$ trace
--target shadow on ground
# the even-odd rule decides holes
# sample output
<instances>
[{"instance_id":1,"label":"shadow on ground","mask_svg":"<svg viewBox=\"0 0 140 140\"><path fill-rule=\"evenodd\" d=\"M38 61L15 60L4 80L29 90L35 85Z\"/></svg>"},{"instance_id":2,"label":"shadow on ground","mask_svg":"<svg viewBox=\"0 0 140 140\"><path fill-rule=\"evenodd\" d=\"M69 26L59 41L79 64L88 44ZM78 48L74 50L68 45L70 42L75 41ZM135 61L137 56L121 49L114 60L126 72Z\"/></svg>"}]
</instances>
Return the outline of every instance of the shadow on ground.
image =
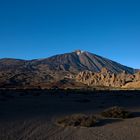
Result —
<instances>
[{"instance_id":1,"label":"shadow on ground","mask_svg":"<svg viewBox=\"0 0 140 140\"><path fill-rule=\"evenodd\" d=\"M101 120L100 120L98 124L96 126L98 127L110 124L117 123L123 121L123 119L103 119Z\"/></svg>"}]
</instances>

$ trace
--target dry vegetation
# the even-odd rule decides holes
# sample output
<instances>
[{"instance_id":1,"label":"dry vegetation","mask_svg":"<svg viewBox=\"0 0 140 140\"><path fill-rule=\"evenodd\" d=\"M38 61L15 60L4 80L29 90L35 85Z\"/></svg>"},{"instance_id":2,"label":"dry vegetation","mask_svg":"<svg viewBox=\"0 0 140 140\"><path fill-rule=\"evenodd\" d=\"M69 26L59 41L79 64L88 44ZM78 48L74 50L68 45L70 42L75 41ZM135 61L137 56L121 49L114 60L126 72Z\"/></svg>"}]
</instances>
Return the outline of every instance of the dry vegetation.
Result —
<instances>
[{"instance_id":1,"label":"dry vegetation","mask_svg":"<svg viewBox=\"0 0 140 140\"><path fill-rule=\"evenodd\" d=\"M57 124L58 124L62 126L66 126L64 127L68 126L79 127L77 126L84 127L92 127L97 125L97 123L99 123L101 121L105 121L102 117L102 120L100 117L100 119L96 117L93 115L78 114L74 114L72 115L63 117L57 120ZM109 108L102 112L101 111L101 116L108 118L112 118L125 119L132 117L132 113L128 111L127 111L123 108L121 107L116 106Z\"/></svg>"},{"instance_id":2,"label":"dry vegetation","mask_svg":"<svg viewBox=\"0 0 140 140\"><path fill-rule=\"evenodd\" d=\"M114 106L115 107L110 107L112 108L107 109L100 114L104 117L111 118L123 118L124 119L132 117L132 113L128 111L127 111L123 108L122 107Z\"/></svg>"},{"instance_id":3,"label":"dry vegetation","mask_svg":"<svg viewBox=\"0 0 140 140\"><path fill-rule=\"evenodd\" d=\"M67 116L62 118L57 121L58 124L62 126L68 126L79 127L77 126L84 127L91 127L95 126L98 122L97 118L95 116L91 115L79 114L74 114L76 115Z\"/></svg>"}]
</instances>

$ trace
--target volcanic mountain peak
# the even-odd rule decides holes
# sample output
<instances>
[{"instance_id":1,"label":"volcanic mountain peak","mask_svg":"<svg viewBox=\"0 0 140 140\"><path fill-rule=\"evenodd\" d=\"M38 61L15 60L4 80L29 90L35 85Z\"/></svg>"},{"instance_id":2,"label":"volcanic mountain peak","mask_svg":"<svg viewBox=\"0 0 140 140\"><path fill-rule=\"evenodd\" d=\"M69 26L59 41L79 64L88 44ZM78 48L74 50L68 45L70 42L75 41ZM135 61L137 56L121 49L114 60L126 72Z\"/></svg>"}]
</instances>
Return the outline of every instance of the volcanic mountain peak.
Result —
<instances>
[{"instance_id":1,"label":"volcanic mountain peak","mask_svg":"<svg viewBox=\"0 0 140 140\"><path fill-rule=\"evenodd\" d=\"M53 56L38 62L41 64L47 64L47 65L51 70L60 71L58 70L63 70L69 72L76 73L78 72L87 70L95 72L101 72L102 68L106 68L108 70L113 73L120 73L124 71L126 71L128 73L134 73L134 69L120 64L116 62L100 56L89 52L80 50L76 50L76 51L69 53L62 54Z\"/></svg>"},{"instance_id":2,"label":"volcanic mountain peak","mask_svg":"<svg viewBox=\"0 0 140 140\"><path fill-rule=\"evenodd\" d=\"M80 50L75 50L77 51L73 51L78 55L80 55L84 53L86 51Z\"/></svg>"},{"instance_id":3,"label":"volcanic mountain peak","mask_svg":"<svg viewBox=\"0 0 140 140\"><path fill-rule=\"evenodd\" d=\"M128 73L134 73L135 71L134 69L120 64L118 63L103 57L97 55L89 52L80 50L76 50L76 51L69 53L62 54L53 56L45 59L37 59L29 61L17 61L17 59L10 61L6 59L3 60L2 58L0 61L0 69L4 68L5 69L9 70L12 68L16 68L16 71L19 67L21 69L20 70L27 67L29 70L33 70L35 69L41 71L53 71L57 73L59 71L63 71L72 73L76 73L87 70L90 71L97 72L101 72L102 68L106 68L109 71L113 73L120 73L124 71L125 71ZM17 66L19 66L18 67L14 67Z\"/></svg>"}]
</instances>

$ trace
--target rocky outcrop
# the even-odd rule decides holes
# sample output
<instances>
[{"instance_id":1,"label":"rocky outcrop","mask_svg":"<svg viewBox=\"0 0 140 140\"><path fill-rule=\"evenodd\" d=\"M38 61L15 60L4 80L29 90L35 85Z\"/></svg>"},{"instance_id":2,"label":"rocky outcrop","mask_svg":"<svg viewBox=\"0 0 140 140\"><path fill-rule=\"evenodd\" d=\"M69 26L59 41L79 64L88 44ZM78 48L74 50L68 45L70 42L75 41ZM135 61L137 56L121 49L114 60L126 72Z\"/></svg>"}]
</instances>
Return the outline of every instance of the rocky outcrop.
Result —
<instances>
[{"instance_id":1,"label":"rocky outcrop","mask_svg":"<svg viewBox=\"0 0 140 140\"><path fill-rule=\"evenodd\" d=\"M136 81L138 82L133 82L127 83L127 84L123 86L123 88L128 89L140 89L140 81Z\"/></svg>"},{"instance_id":2,"label":"rocky outcrop","mask_svg":"<svg viewBox=\"0 0 140 140\"><path fill-rule=\"evenodd\" d=\"M140 81L140 71L138 71L138 72L134 74L135 78L134 81Z\"/></svg>"},{"instance_id":3,"label":"rocky outcrop","mask_svg":"<svg viewBox=\"0 0 140 140\"><path fill-rule=\"evenodd\" d=\"M132 75L134 74L129 74L124 71L122 73L116 74L112 73L105 68L103 68L101 72L96 73L96 72L87 71L81 72L76 76L76 80L88 85L89 86L99 86L116 87L121 87L131 82L140 80L140 75L138 74Z\"/></svg>"},{"instance_id":4,"label":"rocky outcrop","mask_svg":"<svg viewBox=\"0 0 140 140\"><path fill-rule=\"evenodd\" d=\"M140 89L140 71L138 71L138 72L134 74L134 78L133 81L130 82L124 85L123 88L130 89L128 88L135 89Z\"/></svg>"}]
</instances>

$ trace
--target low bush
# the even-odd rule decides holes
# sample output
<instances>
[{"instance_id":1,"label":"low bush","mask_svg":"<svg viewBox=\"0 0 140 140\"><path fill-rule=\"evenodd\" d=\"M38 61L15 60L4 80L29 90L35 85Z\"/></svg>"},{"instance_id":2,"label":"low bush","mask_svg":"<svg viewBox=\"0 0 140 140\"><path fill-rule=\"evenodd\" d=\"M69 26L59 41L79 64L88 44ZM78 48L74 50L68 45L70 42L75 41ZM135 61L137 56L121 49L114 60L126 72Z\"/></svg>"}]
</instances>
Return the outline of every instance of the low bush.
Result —
<instances>
[{"instance_id":1,"label":"low bush","mask_svg":"<svg viewBox=\"0 0 140 140\"><path fill-rule=\"evenodd\" d=\"M73 115L67 116L62 118L57 121L58 124L64 126L68 126L79 127L77 126L86 127L91 127L95 126L98 121L96 117L92 115L78 114Z\"/></svg>"},{"instance_id":2,"label":"low bush","mask_svg":"<svg viewBox=\"0 0 140 140\"><path fill-rule=\"evenodd\" d=\"M128 111L127 111L123 108L121 107L116 106L109 108L102 112L101 114L103 117L114 118L123 118L124 119L132 117L132 113Z\"/></svg>"}]
</instances>

